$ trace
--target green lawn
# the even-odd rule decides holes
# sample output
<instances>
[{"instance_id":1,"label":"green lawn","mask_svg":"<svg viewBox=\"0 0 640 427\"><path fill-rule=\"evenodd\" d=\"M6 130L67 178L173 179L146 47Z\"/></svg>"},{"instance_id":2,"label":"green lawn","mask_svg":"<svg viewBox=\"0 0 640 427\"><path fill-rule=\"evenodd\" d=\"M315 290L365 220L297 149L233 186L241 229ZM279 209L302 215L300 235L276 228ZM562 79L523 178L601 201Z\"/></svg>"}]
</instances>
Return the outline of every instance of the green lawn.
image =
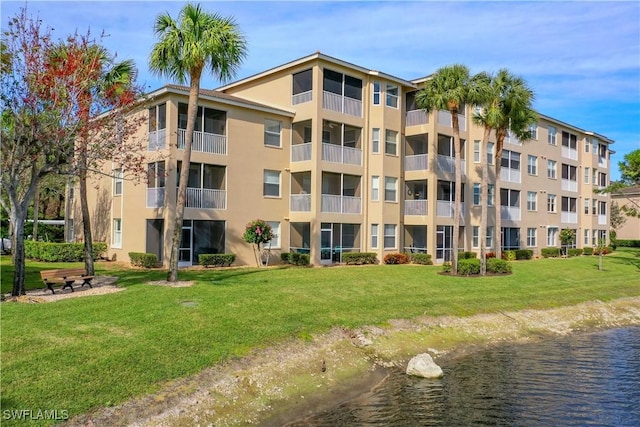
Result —
<instances>
[{"instance_id":1,"label":"green lawn","mask_svg":"<svg viewBox=\"0 0 640 427\"><path fill-rule=\"evenodd\" d=\"M620 250L604 258L605 271L598 271L598 257L585 257L514 262L512 276L465 278L440 275L441 267L407 265L358 267L243 269L180 271L180 280L195 280L194 287L170 288L143 285L147 281L165 279L164 271L114 270L110 263L97 263L97 275L117 275L126 291L107 295L69 299L47 304L1 303L1 321L2 390L1 409L66 409L73 416L97 407L113 405L157 389L168 380L187 376L224 360L245 355L253 348L266 346L293 337L303 338L340 326L384 325L389 319L412 318L423 314L465 316L482 312L556 307L597 299L605 301L622 297L640 295L640 259L634 250ZM44 268L60 268L58 264L28 263L29 287L41 287L38 271ZM12 271L9 257L1 259L3 292L11 289Z\"/></svg>"}]
</instances>

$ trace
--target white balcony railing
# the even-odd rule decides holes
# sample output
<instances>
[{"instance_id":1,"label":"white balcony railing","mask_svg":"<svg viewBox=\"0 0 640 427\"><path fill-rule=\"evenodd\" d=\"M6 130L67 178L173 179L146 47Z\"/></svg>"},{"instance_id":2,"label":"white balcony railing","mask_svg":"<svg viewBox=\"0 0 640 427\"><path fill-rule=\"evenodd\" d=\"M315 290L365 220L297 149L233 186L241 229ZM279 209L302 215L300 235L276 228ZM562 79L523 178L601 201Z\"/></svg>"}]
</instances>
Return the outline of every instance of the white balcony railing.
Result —
<instances>
[{"instance_id":1,"label":"white balcony railing","mask_svg":"<svg viewBox=\"0 0 640 427\"><path fill-rule=\"evenodd\" d=\"M414 216L426 216L428 208L427 200L406 200L404 206L404 214Z\"/></svg>"},{"instance_id":2,"label":"white balcony railing","mask_svg":"<svg viewBox=\"0 0 640 427\"><path fill-rule=\"evenodd\" d=\"M312 152L312 143L304 143L302 144L295 144L291 146L291 162L298 162L311 160Z\"/></svg>"},{"instance_id":3,"label":"white balcony railing","mask_svg":"<svg viewBox=\"0 0 640 427\"><path fill-rule=\"evenodd\" d=\"M197 208L223 210L226 209L226 196L227 194L226 190L195 188L187 188L187 194L185 207L190 208Z\"/></svg>"},{"instance_id":4,"label":"white balcony railing","mask_svg":"<svg viewBox=\"0 0 640 427\"><path fill-rule=\"evenodd\" d=\"M598 159L598 166L601 167L607 167L608 163L606 158L604 157L599 156Z\"/></svg>"},{"instance_id":5,"label":"white balcony railing","mask_svg":"<svg viewBox=\"0 0 640 427\"><path fill-rule=\"evenodd\" d=\"M562 157L573 160L578 160L578 151L569 147L563 145L561 151Z\"/></svg>"},{"instance_id":6,"label":"white balcony railing","mask_svg":"<svg viewBox=\"0 0 640 427\"><path fill-rule=\"evenodd\" d=\"M437 124L451 128L453 126L451 113L448 111L438 110L437 117ZM466 116L458 114L458 118L459 128L460 131L466 131Z\"/></svg>"},{"instance_id":7,"label":"white balcony railing","mask_svg":"<svg viewBox=\"0 0 640 427\"><path fill-rule=\"evenodd\" d=\"M405 170L408 171L424 170L428 170L428 154L421 154L415 155L405 156L404 162Z\"/></svg>"},{"instance_id":8,"label":"white balcony railing","mask_svg":"<svg viewBox=\"0 0 640 427\"><path fill-rule=\"evenodd\" d=\"M578 222L578 214L575 212L570 212L562 211L561 214L561 222L567 224L577 224Z\"/></svg>"},{"instance_id":9,"label":"white balcony railing","mask_svg":"<svg viewBox=\"0 0 640 427\"><path fill-rule=\"evenodd\" d=\"M146 208L161 208L165 206L165 187L160 187L158 188L147 188L146 197Z\"/></svg>"},{"instance_id":10,"label":"white balcony railing","mask_svg":"<svg viewBox=\"0 0 640 427\"><path fill-rule=\"evenodd\" d=\"M357 165L362 165L362 149L353 148L335 144L323 143L322 146L322 159L329 162L338 163Z\"/></svg>"},{"instance_id":11,"label":"white balcony railing","mask_svg":"<svg viewBox=\"0 0 640 427\"><path fill-rule=\"evenodd\" d=\"M514 183L521 183L521 171L519 170L504 167L500 169L500 177L502 181Z\"/></svg>"},{"instance_id":12,"label":"white balcony railing","mask_svg":"<svg viewBox=\"0 0 640 427\"><path fill-rule=\"evenodd\" d=\"M561 187L563 191L577 192L578 190L578 185L577 181L574 181L566 179L562 179L562 182Z\"/></svg>"},{"instance_id":13,"label":"white balcony railing","mask_svg":"<svg viewBox=\"0 0 640 427\"><path fill-rule=\"evenodd\" d=\"M154 151L164 149L166 146L166 129L161 129L161 130L149 132L148 139L148 144L147 151Z\"/></svg>"},{"instance_id":14,"label":"white balcony railing","mask_svg":"<svg viewBox=\"0 0 640 427\"><path fill-rule=\"evenodd\" d=\"M359 197L346 196L323 194L321 201L321 211L327 213L359 214L361 213L361 198Z\"/></svg>"},{"instance_id":15,"label":"white balcony railing","mask_svg":"<svg viewBox=\"0 0 640 427\"><path fill-rule=\"evenodd\" d=\"M293 212L311 212L311 194L298 194L296 195L290 195L290 210Z\"/></svg>"},{"instance_id":16,"label":"white balcony railing","mask_svg":"<svg viewBox=\"0 0 640 427\"><path fill-rule=\"evenodd\" d=\"M455 158L450 156L438 155L436 158L437 171L444 173L455 173ZM462 158L461 163L462 175L465 175L466 167L466 161Z\"/></svg>"},{"instance_id":17,"label":"white balcony railing","mask_svg":"<svg viewBox=\"0 0 640 427\"><path fill-rule=\"evenodd\" d=\"M608 221L607 220L607 215L598 214L598 225L607 225Z\"/></svg>"},{"instance_id":18,"label":"white balcony railing","mask_svg":"<svg viewBox=\"0 0 640 427\"><path fill-rule=\"evenodd\" d=\"M503 220L514 221L520 221L521 219L521 211L520 207L510 206L501 206L501 219Z\"/></svg>"},{"instance_id":19,"label":"white balcony railing","mask_svg":"<svg viewBox=\"0 0 640 427\"><path fill-rule=\"evenodd\" d=\"M357 117L362 117L362 101L330 92L324 91L323 94L323 107L324 109L338 112Z\"/></svg>"},{"instance_id":20,"label":"white balcony railing","mask_svg":"<svg viewBox=\"0 0 640 427\"><path fill-rule=\"evenodd\" d=\"M455 201L446 201L438 200L436 207L436 216L441 217L448 217L453 218L455 210ZM465 203L461 203L460 216L461 221L464 219Z\"/></svg>"},{"instance_id":21,"label":"white balcony railing","mask_svg":"<svg viewBox=\"0 0 640 427\"><path fill-rule=\"evenodd\" d=\"M428 114L423 110L410 110L412 111L407 111L406 116L406 126L413 126L425 124L428 124Z\"/></svg>"},{"instance_id":22,"label":"white balcony railing","mask_svg":"<svg viewBox=\"0 0 640 427\"><path fill-rule=\"evenodd\" d=\"M292 96L292 105L295 105L312 101L312 97L313 91L308 91L306 92L301 93L293 95Z\"/></svg>"},{"instance_id":23,"label":"white balcony railing","mask_svg":"<svg viewBox=\"0 0 640 427\"><path fill-rule=\"evenodd\" d=\"M193 137L192 148L193 151L200 152L224 155L227 155L227 139L226 135L213 134L199 131L194 131ZM186 137L186 129L178 129L178 149L184 149Z\"/></svg>"}]
</instances>

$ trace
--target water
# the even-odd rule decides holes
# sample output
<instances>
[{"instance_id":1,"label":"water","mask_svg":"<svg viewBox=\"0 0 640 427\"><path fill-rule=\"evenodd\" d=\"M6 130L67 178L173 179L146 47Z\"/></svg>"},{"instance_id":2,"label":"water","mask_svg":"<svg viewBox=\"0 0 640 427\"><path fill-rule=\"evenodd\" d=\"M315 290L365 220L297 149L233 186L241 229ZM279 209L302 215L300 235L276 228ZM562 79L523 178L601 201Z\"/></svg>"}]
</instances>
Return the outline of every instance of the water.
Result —
<instances>
[{"instance_id":1,"label":"water","mask_svg":"<svg viewBox=\"0 0 640 427\"><path fill-rule=\"evenodd\" d=\"M396 372L373 392L307 419L290 424L292 426L573 426L640 426L640 327L629 327L549 339L542 342L519 345L503 345L442 363L444 378L437 380L418 379Z\"/></svg>"}]
</instances>

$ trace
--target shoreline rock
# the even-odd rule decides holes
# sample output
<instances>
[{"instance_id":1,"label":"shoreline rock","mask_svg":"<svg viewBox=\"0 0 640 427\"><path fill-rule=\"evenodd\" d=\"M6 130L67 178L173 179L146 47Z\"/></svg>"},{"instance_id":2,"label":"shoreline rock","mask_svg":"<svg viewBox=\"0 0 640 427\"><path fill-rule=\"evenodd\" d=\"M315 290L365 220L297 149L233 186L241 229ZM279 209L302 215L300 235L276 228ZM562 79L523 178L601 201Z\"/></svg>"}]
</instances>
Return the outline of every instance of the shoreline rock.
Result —
<instances>
[{"instance_id":1,"label":"shoreline rock","mask_svg":"<svg viewBox=\"0 0 640 427\"><path fill-rule=\"evenodd\" d=\"M408 375L431 379L436 378L440 378L444 375L441 367L434 362L430 354L426 353L422 353L413 357L409 362L407 366L406 373Z\"/></svg>"}]
</instances>

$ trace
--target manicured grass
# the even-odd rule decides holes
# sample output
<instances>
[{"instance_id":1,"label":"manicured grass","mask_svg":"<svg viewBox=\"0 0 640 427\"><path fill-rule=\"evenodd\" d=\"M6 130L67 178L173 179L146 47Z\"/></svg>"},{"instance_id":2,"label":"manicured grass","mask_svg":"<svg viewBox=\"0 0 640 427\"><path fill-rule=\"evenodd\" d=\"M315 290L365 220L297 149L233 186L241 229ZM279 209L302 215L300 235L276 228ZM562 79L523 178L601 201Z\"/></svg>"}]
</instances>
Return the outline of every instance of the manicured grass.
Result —
<instances>
[{"instance_id":1,"label":"manicured grass","mask_svg":"<svg viewBox=\"0 0 640 427\"><path fill-rule=\"evenodd\" d=\"M63 300L47 304L3 303L1 316L2 392L2 409L67 409L72 416L98 407L113 405L157 389L166 381L196 373L204 368L292 337L302 338L340 326L384 325L389 319L410 318L425 314L463 316L484 312L530 308L549 308L598 299L605 301L622 297L640 295L640 260L634 251L618 251L604 258L605 271L597 271L598 257L583 257L515 262L511 276L472 278L452 277L439 274L441 267L407 265L319 268L230 269L180 271L180 280L195 280L194 287L178 288L147 286L143 282L164 279L165 273L161 271L114 269L113 264L97 263L98 274L118 276L126 291L113 294ZM44 268L59 268L58 264L28 263L29 274L40 288L38 270ZM2 262L2 287L10 274L10 259L3 257Z\"/></svg>"}]
</instances>

